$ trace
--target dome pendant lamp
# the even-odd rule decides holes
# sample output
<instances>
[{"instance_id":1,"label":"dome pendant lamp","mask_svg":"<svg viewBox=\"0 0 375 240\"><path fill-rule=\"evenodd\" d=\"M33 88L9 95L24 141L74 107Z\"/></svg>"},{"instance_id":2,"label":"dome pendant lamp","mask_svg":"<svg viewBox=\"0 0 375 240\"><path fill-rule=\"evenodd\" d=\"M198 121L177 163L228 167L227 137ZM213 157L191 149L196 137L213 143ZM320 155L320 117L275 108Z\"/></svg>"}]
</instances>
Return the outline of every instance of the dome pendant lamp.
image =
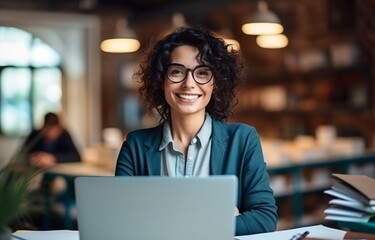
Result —
<instances>
[{"instance_id":1,"label":"dome pendant lamp","mask_svg":"<svg viewBox=\"0 0 375 240\"><path fill-rule=\"evenodd\" d=\"M136 38L135 33L130 29L128 25L128 21L125 19L119 19L116 23L116 28L114 37L109 39L104 40L100 45L100 47L103 52L114 53L127 53L136 52L140 47L140 43Z\"/></svg>"},{"instance_id":2,"label":"dome pendant lamp","mask_svg":"<svg viewBox=\"0 0 375 240\"><path fill-rule=\"evenodd\" d=\"M252 35L278 34L282 33L284 29L282 25L281 24L280 20L276 14L269 10L267 4L263 1L259 1L258 4L258 8L257 12L253 15L249 17L247 23L243 24L242 26L242 30L245 34Z\"/></svg>"}]
</instances>

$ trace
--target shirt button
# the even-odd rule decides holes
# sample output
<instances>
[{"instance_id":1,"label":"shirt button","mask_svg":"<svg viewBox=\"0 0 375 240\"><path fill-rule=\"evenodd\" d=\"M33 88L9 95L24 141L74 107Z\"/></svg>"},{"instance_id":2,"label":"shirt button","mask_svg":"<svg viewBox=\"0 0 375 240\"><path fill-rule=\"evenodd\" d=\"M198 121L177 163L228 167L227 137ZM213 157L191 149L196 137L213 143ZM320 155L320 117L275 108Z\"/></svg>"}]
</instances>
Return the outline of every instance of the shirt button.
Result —
<instances>
[{"instance_id":1,"label":"shirt button","mask_svg":"<svg viewBox=\"0 0 375 240\"><path fill-rule=\"evenodd\" d=\"M197 139L195 138L193 138L192 142L195 143L197 142Z\"/></svg>"}]
</instances>

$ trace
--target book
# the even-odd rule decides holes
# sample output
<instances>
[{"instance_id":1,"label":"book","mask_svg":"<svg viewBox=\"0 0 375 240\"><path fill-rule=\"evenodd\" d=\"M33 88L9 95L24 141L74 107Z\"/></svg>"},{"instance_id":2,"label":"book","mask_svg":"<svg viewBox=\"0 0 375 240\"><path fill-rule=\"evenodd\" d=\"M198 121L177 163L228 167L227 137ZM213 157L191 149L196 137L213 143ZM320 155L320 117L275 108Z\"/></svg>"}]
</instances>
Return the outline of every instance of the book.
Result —
<instances>
[{"instance_id":1,"label":"book","mask_svg":"<svg viewBox=\"0 0 375 240\"><path fill-rule=\"evenodd\" d=\"M342 200L350 202L354 202L362 204L364 204L360 202L354 198L348 196L341 192L334 189L328 189L330 190L325 190L324 193L325 193L332 196Z\"/></svg>"},{"instance_id":2,"label":"book","mask_svg":"<svg viewBox=\"0 0 375 240\"><path fill-rule=\"evenodd\" d=\"M337 174L333 173L332 177L337 180L333 187L351 197L357 199L367 205L375 205L375 179L372 178L365 175L359 175L341 174Z\"/></svg>"},{"instance_id":3,"label":"book","mask_svg":"<svg viewBox=\"0 0 375 240\"><path fill-rule=\"evenodd\" d=\"M339 199L333 199L329 201L329 204L334 205L338 205L350 208L361 211L369 213L371 213L375 212L375 206L367 206L361 203L362 202L354 201L350 201Z\"/></svg>"},{"instance_id":4,"label":"book","mask_svg":"<svg viewBox=\"0 0 375 240\"><path fill-rule=\"evenodd\" d=\"M325 220L341 221L346 222L350 222L365 223L369 223L371 218L369 217L363 217L361 218L349 216L335 215L331 215L329 214L325 216Z\"/></svg>"},{"instance_id":5,"label":"book","mask_svg":"<svg viewBox=\"0 0 375 240\"><path fill-rule=\"evenodd\" d=\"M371 213L365 212L349 209L342 208L339 206L332 206L328 208L323 212L327 215L326 219L331 219L332 221L332 217L339 218L340 216L340 219L345 218L354 218L355 221L362 222L368 222L371 218L375 216L375 213Z\"/></svg>"},{"instance_id":6,"label":"book","mask_svg":"<svg viewBox=\"0 0 375 240\"><path fill-rule=\"evenodd\" d=\"M366 223L375 221L375 179L369 177L364 175L334 174L331 176L336 180L330 189L323 191L334 198L329 201L329 207L324 212L326 220L330 220L350 222L357 222Z\"/></svg>"}]
</instances>

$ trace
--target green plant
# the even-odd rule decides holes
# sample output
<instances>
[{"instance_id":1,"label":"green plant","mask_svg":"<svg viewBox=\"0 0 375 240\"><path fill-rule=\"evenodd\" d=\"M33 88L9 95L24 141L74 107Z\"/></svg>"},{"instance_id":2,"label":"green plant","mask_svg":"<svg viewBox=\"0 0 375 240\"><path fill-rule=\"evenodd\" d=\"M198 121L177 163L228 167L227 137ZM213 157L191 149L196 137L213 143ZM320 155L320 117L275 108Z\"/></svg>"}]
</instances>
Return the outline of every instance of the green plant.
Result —
<instances>
[{"instance_id":1,"label":"green plant","mask_svg":"<svg viewBox=\"0 0 375 240\"><path fill-rule=\"evenodd\" d=\"M27 214L37 210L38 208L32 198L28 196L29 192L28 187L33 179L41 170L23 163L26 161L24 161L25 152L29 146L24 146L22 151L18 151L4 167L0 169L0 233L10 231L9 225L20 219Z\"/></svg>"}]
</instances>

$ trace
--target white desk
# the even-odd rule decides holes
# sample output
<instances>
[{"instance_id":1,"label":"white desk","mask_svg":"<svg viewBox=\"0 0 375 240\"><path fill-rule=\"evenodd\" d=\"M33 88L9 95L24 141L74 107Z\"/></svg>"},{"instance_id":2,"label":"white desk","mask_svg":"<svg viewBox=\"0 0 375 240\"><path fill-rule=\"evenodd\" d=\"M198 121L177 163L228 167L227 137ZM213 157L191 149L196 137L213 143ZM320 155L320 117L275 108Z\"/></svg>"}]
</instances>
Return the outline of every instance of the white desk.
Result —
<instances>
[{"instance_id":1,"label":"white desk","mask_svg":"<svg viewBox=\"0 0 375 240\"><path fill-rule=\"evenodd\" d=\"M276 240L274 239L286 240L290 239L294 234L300 233L305 231L309 231L309 235L303 240L319 240L317 239L326 240L361 239L375 240L375 235L369 234L365 234L350 232L345 231L327 227L320 225L315 225L313 226L305 227L267 233L235 237L235 239L244 240ZM33 240L79 240L79 231L61 230L55 231L18 231L14 234L20 238L13 238L12 240L22 239Z\"/></svg>"},{"instance_id":2,"label":"white desk","mask_svg":"<svg viewBox=\"0 0 375 240\"><path fill-rule=\"evenodd\" d=\"M41 231L36 231L20 230L22 231L18 231L13 234L13 238L10 240L79 240L79 233L78 231L66 230L61 230Z\"/></svg>"},{"instance_id":3,"label":"white desk","mask_svg":"<svg viewBox=\"0 0 375 240\"><path fill-rule=\"evenodd\" d=\"M61 176L70 176L74 177L81 176L113 176L115 172L112 172L106 169L92 164L84 163L61 163L46 170L46 173L49 174Z\"/></svg>"}]
</instances>

